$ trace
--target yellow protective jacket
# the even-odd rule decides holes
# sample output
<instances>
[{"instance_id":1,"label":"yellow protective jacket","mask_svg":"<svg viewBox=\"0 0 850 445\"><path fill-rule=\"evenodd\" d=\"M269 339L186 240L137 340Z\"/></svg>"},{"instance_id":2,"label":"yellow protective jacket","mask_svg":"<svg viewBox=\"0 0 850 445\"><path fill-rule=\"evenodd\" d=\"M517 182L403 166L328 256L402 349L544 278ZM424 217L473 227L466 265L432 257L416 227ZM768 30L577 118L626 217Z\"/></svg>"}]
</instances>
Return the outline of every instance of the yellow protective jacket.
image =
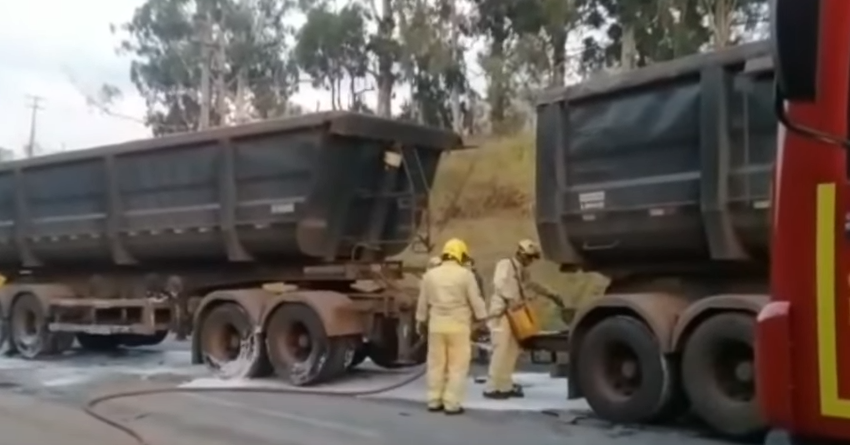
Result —
<instances>
[{"instance_id":1,"label":"yellow protective jacket","mask_svg":"<svg viewBox=\"0 0 850 445\"><path fill-rule=\"evenodd\" d=\"M523 297L530 298L524 287L529 283L529 275L527 269L514 258L508 258L499 261L496 265L494 273L493 284L493 295L490 302L488 313L490 317L497 318L504 314L508 305L516 303Z\"/></svg>"},{"instance_id":2,"label":"yellow protective jacket","mask_svg":"<svg viewBox=\"0 0 850 445\"><path fill-rule=\"evenodd\" d=\"M486 307L473 272L453 261L444 261L443 263L426 272L421 281L416 314L416 322L428 322L428 331L434 333L446 333L467 331L471 329L473 319L482 320L486 318Z\"/></svg>"}]
</instances>

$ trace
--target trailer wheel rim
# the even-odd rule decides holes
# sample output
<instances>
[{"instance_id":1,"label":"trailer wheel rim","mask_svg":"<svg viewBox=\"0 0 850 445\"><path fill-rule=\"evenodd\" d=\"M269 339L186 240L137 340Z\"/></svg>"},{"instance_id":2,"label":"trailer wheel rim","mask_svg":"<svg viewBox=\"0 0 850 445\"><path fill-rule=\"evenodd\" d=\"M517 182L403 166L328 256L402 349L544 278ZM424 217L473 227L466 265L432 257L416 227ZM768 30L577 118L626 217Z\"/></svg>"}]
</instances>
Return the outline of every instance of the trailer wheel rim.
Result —
<instances>
[{"instance_id":1,"label":"trailer wheel rim","mask_svg":"<svg viewBox=\"0 0 850 445\"><path fill-rule=\"evenodd\" d=\"M26 295L16 299L11 312L10 332L15 349L26 358L34 358L44 353L49 353L50 339L47 334L44 317L40 310L40 304L34 296Z\"/></svg>"},{"instance_id":2,"label":"trailer wheel rim","mask_svg":"<svg viewBox=\"0 0 850 445\"><path fill-rule=\"evenodd\" d=\"M218 361L231 361L236 360L239 356L241 341L241 337L238 330L234 324L230 323L224 323L216 330L212 330L207 337L207 339L205 351L214 359Z\"/></svg>"},{"instance_id":3,"label":"trailer wheel rim","mask_svg":"<svg viewBox=\"0 0 850 445\"><path fill-rule=\"evenodd\" d=\"M22 346L26 349L37 344L39 339L40 330L37 325L37 314L32 310L28 308L20 307L13 321L13 328L15 332L15 337L19 347Z\"/></svg>"},{"instance_id":4,"label":"trailer wheel rim","mask_svg":"<svg viewBox=\"0 0 850 445\"><path fill-rule=\"evenodd\" d=\"M713 380L721 392L731 399L742 402L751 401L755 395L754 366L754 352L748 344L730 339L717 342L712 353L712 371L714 376Z\"/></svg>"},{"instance_id":5,"label":"trailer wheel rim","mask_svg":"<svg viewBox=\"0 0 850 445\"><path fill-rule=\"evenodd\" d=\"M250 322L238 306L228 304L214 309L205 319L202 323L201 332L201 339L203 359L208 368L220 377L228 379L249 377L254 374L262 351L258 346L256 338L251 329Z\"/></svg>"},{"instance_id":6,"label":"trailer wheel rim","mask_svg":"<svg viewBox=\"0 0 850 445\"><path fill-rule=\"evenodd\" d=\"M298 362L305 362L310 358L314 348L313 340L307 327L303 322L294 322L287 326L282 334L283 338L283 344L287 350L287 355L292 357Z\"/></svg>"},{"instance_id":7,"label":"trailer wheel rim","mask_svg":"<svg viewBox=\"0 0 850 445\"><path fill-rule=\"evenodd\" d=\"M609 394L621 399L629 398L639 389L642 383L642 374L639 359L637 355L630 346L622 342L612 341L607 345L602 353L599 365L602 369L595 373L601 381L600 387L604 388Z\"/></svg>"}]
</instances>

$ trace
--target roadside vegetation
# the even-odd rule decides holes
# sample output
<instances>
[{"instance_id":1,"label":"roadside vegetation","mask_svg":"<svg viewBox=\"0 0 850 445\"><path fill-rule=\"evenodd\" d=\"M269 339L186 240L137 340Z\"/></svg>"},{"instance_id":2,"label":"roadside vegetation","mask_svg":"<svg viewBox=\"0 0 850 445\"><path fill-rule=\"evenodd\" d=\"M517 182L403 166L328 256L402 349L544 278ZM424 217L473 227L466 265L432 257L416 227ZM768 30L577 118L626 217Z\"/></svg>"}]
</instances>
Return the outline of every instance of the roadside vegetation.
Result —
<instances>
[{"instance_id":1,"label":"roadside vegetation","mask_svg":"<svg viewBox=\"0 0 850 445\"><path fill-rule=\"evenodd\" d=\"M514 135L466 141L475 148L453 152L446 156L441 163L431 195L433 242L436 249L449 238L456 237L466 240L484 279L486 298L492 291L492 276L495 263L500 259L512 255L518 239L529 238L539 242L534 221L535 146L532 132L522 132ZM531 267L532 278L558 293L568 307L578 308L590 299L603 293L608 281L603 275L591 272L561 273L556 264L544 260ZM535 302L546 329L557 330L565 327L552 303L538 298ZM424 266L428 255L406 252L403 259Z\"/></svg>"}]
</instances>

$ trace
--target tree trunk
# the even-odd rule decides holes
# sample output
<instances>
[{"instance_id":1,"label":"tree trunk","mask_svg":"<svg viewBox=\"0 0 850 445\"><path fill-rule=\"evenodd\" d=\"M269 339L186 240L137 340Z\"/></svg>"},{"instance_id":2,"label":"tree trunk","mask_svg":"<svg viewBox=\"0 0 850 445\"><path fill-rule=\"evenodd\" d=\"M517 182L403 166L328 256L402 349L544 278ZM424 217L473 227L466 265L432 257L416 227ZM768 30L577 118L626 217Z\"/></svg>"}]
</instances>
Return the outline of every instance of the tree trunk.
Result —
<instances>
[{"instance_id":1,"label":"tree trunk","mask_svg":"<svg viewBox=\"0 0 850 445\"><path fill-rule=\"evenodd\" d=\"M353 76L349 76L349 107L348 105L349 110L354 110L356 103L356 98L355 79Z\"/></svg>"},{"instance_id":2,"label":"tree trunk","mask_svg":"<svg viewBox=\"0 0 850 445\"><path fill-rule=\"evenodd\" d=\"M211 31L212 17L208 9L204 15L200 31L202 66L201 65L200 106L200 113L198 125L198 130L204 130L210 127L210 110L212 101L211 88L211 79L212 51L211 53L212 39Z\"/></svg>"},{"instance_id":3,"label":"tree trunk","mask_svg":"<svg viewBox=\"0 0 850 445\"><path fill-rule=\"evenodd\" d=\"M626 71L634 69L636 60L637 52L635 32L634 24L622 24L623 31L621 39L621 51L620 64L622 70Z\"/></svg>"},{"instance_id":4,"label":"tree trunk","mask_svg":"<svg viewBox=\"0 0 850 445\"><path fill-rule=\"evenodd\" d=\"M507 96L508 90L506 75L504 71L504 48L506 36L502 35L494 36L490 46L490 57L497 62L490 65L491 76L487 100L488 100L490 107L489 119L492 125L496 125L504 121L508 102Z\"/></svg>"},{"instance_id":5,"label":"tree trunk","mask_svg":"<svg viewBox=\"0 0 850 445\"><path fill-rule=\"evenodd\" d=\"M555 87L564 85L566 77L566 55L567 31L565 27L563 28L557 28L552 30L551 40L552 44L552 71L550 81L550 86Z\"/></svg>"},{"instance_id":6,"label":"tree trunk","mask_svg":"<svg viewBox=\"0 0 850 445\"><path fill-rule=\"evenodd\" d=\"M712 25L714 37L715 48L719 49L728 46L732 43L732 14L735 8L735 0L714 0L713 16Z\"/></svg>"},{"instance_id":7,"label":"tree trunk","mask_svg":"<svg viewBox=\"0 0 850 445\"><path fill-rule=\"evenodd\" d=\"M459 15L457 11L457 5L454 3L450 3L450 45L452 57L452 66L457 69L461 66L463 54L462 48L460 48L460 30ZM457 133L463 133L463 117L461 113L461 87L459 83L459 77L455 77L451 86L450 99L450 103L452 118L452 129Z\"/></svg>"},{"instance_id":8,"label":"tree trunk","mask_svg":"<svg viewBox=\"0 0 850 445\"><path fill-rule=\"evenodd\" d=\"M386 44L378 56L378 74L377 78L378 88L376 112L378 116L392 117L392 98L394 79L392 70L393 66L393 60L392 55L387 51ZM382 0L382 17L379 24L379 34L381 41L387 43L392 41L394 29L394 22L392 6L392 0Z\"/></svg>"},{"instance_id":9,"label":"tree trunk","mask_svg":"<svg viewBox=\"0 0 850 445\"><path fill-rule=\"evenodd\" d=\"M216 96L215 113L217 117L217 126L225 126L227 123L227 105L226 100L227 94L226 79L225 79L227 64L225 43L223 30L220 25L215 39L216 51L216 79L215 84Z\"/></svg>"},{"instance_id":10,"label":"tree trunk","mask_svg":"<svg viewBox=\"0 0 850 445\"><path fill-rule=\"evenodd\" d=\"M247 79L244 70L240 70L237 74L236 95L234 102L235 107L235 123L240 124L247 122L247 103L246 99L247 89Z\"/></svg>"}]
</instances>

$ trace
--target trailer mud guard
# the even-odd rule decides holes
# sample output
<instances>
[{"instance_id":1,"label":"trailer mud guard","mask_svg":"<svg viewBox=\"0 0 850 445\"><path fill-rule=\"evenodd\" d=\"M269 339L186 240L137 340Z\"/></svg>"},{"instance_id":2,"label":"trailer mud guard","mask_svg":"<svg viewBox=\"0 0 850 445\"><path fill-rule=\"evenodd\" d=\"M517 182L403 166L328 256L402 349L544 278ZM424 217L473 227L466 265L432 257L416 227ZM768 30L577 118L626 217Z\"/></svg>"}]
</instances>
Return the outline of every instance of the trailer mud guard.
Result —
<instances>
[{"instance_id":1,"label":"trailer mud guard","mask_svg":"<svg viewBox=\"0 0 850 445\"><path fill-rule=\"evenodd\" d=\"M685 311L689 303L685 298L670 294L662 293L646 293L642 294L613 294L602 297L582 309L576 314L570 329L570 351L578 351L584 336L591 327L602 319L616 315L626 315L634 317L647 325L657 339L662 352L666 353L671 351L674 328L678 316ZM581 398L576 379L568 379L569 391L569 398ZM569 375L577 375L579 356L571 354L569 365Z\"/></svg>"},{"instance_id":2,"label":"trailer mud guard","mask_svg":"<svg viewBox=\"0 0 850 445\"><path fill-rule=\"evenodd\" d=\"M214 307L225 302L232 302L242 306L255 325L258 334L262 332L268 318L279 305L289 303L302 303L313 309L322 321L328 336L332 337L352 335L363 335L364 329L361 320L352 300L346 294L330 291L295 291L278 293L262 289L245 289L216 291L209 294L200 302L194 314L193 327L201 326L201 319ZM192 335L192 364L198 364L202 363L199 335Z\"/></svg>"},{"instance_id":3,"label":"trailer mud guard","mask_svg":"<svg viewBox=\"0 0 850 445\"><path fill-rule=\"evenodd\" d=\"M70 287L59 284L11 284L0 288L0 311L5 317L9 316L13 302L17 296L23 293L29 293L35 295L42 304L45 311L49 310L49 302L55 299L76 298L76 295Z\"/></svg>"},{"instance_id":4,"label":"trailer mud guard","mask_svg":"<svg viewBox=\"0 0 850 445\"><path fill-rule=\"evenodd\" d=\"M733 311L750 313L755 317L769 301L769 296L765 295L741 294L728 294L709 297L698 301L692 304L679 316L672 334L672 351L680 351L689 333L705 318L715 313L723 311Z\"/></svg>"}]
</instances>

